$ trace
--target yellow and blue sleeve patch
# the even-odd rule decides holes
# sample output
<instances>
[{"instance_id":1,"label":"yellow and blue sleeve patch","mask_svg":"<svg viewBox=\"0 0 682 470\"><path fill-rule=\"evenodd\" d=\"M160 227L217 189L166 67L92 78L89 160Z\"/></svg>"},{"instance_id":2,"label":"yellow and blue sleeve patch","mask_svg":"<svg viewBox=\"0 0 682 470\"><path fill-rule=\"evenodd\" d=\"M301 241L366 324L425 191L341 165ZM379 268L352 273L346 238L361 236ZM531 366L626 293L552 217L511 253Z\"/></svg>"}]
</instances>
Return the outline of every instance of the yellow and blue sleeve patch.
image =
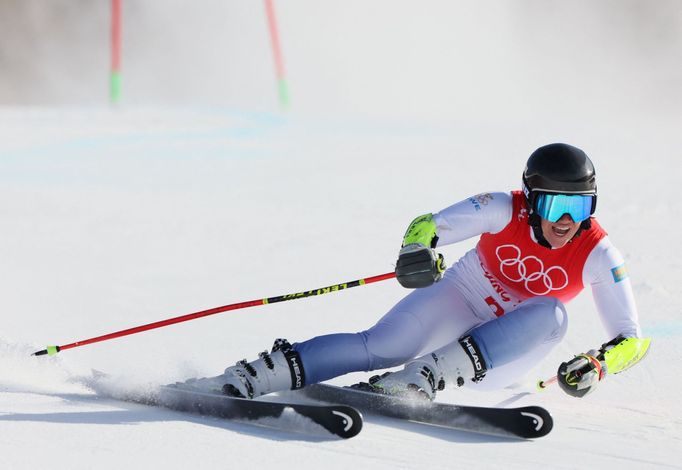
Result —
<instances>
[{"instance_id":1,"label":"yellow and blue sleeve patch","mask_svg":"<svg viewBox=\"0 0 682 470\"><path fill-rule=\"evenodd\" d=\"M629 277L629 275L626 267L624 263L620 265L611 269L611 272L615 283L617 283Z\"/></svg>"}]
</instances>

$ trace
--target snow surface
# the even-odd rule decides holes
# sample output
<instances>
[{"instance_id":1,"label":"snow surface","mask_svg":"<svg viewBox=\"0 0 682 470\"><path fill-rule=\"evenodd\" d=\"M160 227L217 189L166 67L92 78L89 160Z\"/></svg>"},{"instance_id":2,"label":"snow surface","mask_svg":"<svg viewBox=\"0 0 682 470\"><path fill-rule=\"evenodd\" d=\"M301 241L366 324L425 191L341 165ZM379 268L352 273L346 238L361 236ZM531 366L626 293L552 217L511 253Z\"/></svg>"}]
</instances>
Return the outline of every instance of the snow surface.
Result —
<instances>
[{"instance_id":1,"label":"snow surface","mask_svg":"<svg viewBox=\"0 0 682 470\"><path fill-rule=\"evenodd\" d=\"M171 468L517 468L681 468L682 412L679 397L682 263L679 258L680 102L679 7L636 8L636 1L612 15L613 2L574 2L588 7L576 13L563 2L525 2L519 11L497 1L493 13L466 2L434 2L428 15L416 16L410 2L397 2L397 11L353 1L326 6L292 0L288 9L279 2L292 88L292 110L278 113L273 87L261 96L258 85L270 86L269 63L248 70L255 78L236 101L220 101L220 87L207 83L200 98L213 95L221 106L205 107L201 98L167 106L163 89L184 86L186 77L166 83L149 77L152 100L143 101L143 60L137 61L121 107L4 107L0 109L0 274L3 313L0 329L0 467L10 469ZM253 358L279 336L294 341L329 332L362 330L371 325L406 293L394 280L333 294L232 312L63 352L53 357L31 357L33 351L212 307L316 288L391 271L405 227L414 216L439 209L478 192L518 188L524 160L535 147L558 140L585 148L597 166L600 195L597 216L627 260L645 334L654 338L649 356L639 366L604 381L593 395L575 400L555 388L535 394L534 380L552 375L561 361L610 339L602 330L588 290L569 304L569 329L566 340L513 389L477 394L467 390L445 390L438 400L487 405L542 405L552 412L556 426L550 436L534 441L512 441L369 417L360 436L346 441L334 439L306 423L303 434L290 432L297 419L251 424L228 422L118 402L95 395L79 380L95 369L111 373L123 386L136 387L217 374L240 358ZM451 263L475 244L473 240L442 249ZM553 35L554 28L569 20L583 26L570 33ZM50 103L94 104L65 93ZM368 377L359 372L331 382L345 385ZM573 60L573 73L565 74L565 59ZM447 47L466 42L466 51Z\"/></svg>"},{"instance_id":2,"label":"snow surface","mask_svg":"<svg viewBox=\"0 0 682 470\"><path fill-rule=\"evenodd\" d=\"M676 365L680 357L679 283L682 277L674 248L680 225L670 221L675 185L673 144L679 140L674 127L638 128L642 135L657 134L660 138L643 140L629 132L562 127L561 134L535 124L533 135L520 140L517 125L456 123L425 128L402 123L343 122L323 123L271 115L246 115L235 112L157 110L5 109L0 112L2 135L2 275L4 318L0 343L0 452L4 468L112 468L161 464L169 468L250 466L254 459L264 466L289 462L303 468L330 467L418 468L427 463L440 467L483 466L581 468L676 467L682 434ZM590 150L600 170L600 218L628 259L645 333L654 337L651 353L640 366L604 382L596 393L582 400L571 399L555 387L542 394L529 393L534 379L551 375L560 361L606 340L587 291L569 305L571 323L567 338L518 389L486 393L449 390L438 395L444 401L483 404L540 404L553 412L556 429L547 437L530 443L470 435L369 417L361 436L342 442L320 434L291 434L289 419L281 430L192 416L99 398L76 381L94 368L107 371L129 385L170 382L194 376L214 375L241 357L253 357L280 336L295 340L335 331L356 331L370 325L405 293L392 280L325 296L232 312L60 353L54 357L30 357L47 344L62 344L214 306L314 288L390 271L404 226L415 214L437 209L480 190L515 188L525 154L537 144L560 137ZM452 261L469 248L467 243L442 249ZM341 385L366 377L364 373L335 379ZM642 177L661 184L637 186ZM421 191L412 190L417 175Z\"/></svg>"}]
</instances>

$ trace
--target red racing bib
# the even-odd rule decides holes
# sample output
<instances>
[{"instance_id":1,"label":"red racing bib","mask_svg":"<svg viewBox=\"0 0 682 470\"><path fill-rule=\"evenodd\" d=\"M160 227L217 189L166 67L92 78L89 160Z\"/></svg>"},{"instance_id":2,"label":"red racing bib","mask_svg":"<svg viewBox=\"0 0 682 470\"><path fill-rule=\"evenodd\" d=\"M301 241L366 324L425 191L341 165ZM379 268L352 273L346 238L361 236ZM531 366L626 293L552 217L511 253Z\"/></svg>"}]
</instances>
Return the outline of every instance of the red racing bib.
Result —
<instances>
[{"instance_id":1,"label":"red racing bib","mask_svg":"<svg viewBox=\"0 0 682 470\"><path fill-rule=\"evenodd\" d=\"M576 296L584 287L582 277L583 269L588 256L593 249L606 234L594 218L591 219L591 228L584 231L560 249L550 249L540 245L531 236L531 228L528 224L528 213L523 192L514 190L512 220L501 232L494 234L486 233L482 235L477 245L477 250L485 275L493 286L503 302L510 301L509 294L520 300L541 296L553 296L566 303Z\"/></svg>"}]
</instances>

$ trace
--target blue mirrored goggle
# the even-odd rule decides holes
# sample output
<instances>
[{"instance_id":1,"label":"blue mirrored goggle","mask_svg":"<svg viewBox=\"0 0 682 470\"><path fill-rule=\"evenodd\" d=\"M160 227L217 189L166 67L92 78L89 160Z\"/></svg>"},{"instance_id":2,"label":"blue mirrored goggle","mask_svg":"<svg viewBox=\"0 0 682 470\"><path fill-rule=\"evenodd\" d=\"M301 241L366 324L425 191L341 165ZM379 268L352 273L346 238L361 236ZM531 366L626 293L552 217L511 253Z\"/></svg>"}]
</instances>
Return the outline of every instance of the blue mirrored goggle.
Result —
<instances>
[{"instance_id":1,"label":"blue mirrored goggle","mask_svg":"<svg viewBox=\"0 0 682 470\"><path fill-rule=\"evenodd\" d=\"M536 204L536 210L538 215L542 218L554 223L558 221L564 214L569 214L574 222L581 222L589 218L592 212L594 195L576 195L554 194L542 193L537 197Z\"/></svg>"}]
</instances>

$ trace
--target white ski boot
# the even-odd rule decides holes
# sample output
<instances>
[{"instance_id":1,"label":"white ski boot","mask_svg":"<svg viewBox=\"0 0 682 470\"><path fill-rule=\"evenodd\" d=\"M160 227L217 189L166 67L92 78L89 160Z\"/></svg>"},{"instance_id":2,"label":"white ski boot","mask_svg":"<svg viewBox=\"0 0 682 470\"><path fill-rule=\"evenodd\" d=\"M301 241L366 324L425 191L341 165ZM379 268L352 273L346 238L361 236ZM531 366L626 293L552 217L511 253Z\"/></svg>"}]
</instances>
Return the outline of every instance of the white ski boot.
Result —
<instances>
[{"instance_id":1,"label":"white ski boot","mask_svg":"<svg viewBox=\"0 0 682 470\"><path fill-rule=\"evenodd\" d=\"M467 336L431 353L416 359L406 364L403 370L370 378L369 387L373 391L391 395L406 396L419 396L433 400L437 391L444 389L447 382L462 386L466 380L480 381L485 374L486 369L478 347L470 336Z\"/></svg>"},{"instance_id":2,"label":"white ski boot","mask_svg":"<svg viewBox=\"0 0 682 470\"><path fill-rule=\"evenodd\" d=\"M285 339L277 339L270 354L266 351L259 354L259 359L249 363L245 360L240 361L234 366L227 368L221 378L224 382L222 389L226 395L251 399L269 393L285 390L302 388L305 384L304 370L298 354Z\"/></svg>"},{"instance_id":3,"label":"white ski boot","mask_svg":"<svg viewBox=\"0 0 682 470\"><path fill-rule=\"evenodd\" d=\"M370 378L369 383L372 391L379 392L384 394L400 396L414 396L432 400L434 399L436 391L444 389L445 383L442 369L439 364L436 356L434 354L421 357L410 362L404 366L403 370L388 373Z\"/></svg>"}]
</instances>

